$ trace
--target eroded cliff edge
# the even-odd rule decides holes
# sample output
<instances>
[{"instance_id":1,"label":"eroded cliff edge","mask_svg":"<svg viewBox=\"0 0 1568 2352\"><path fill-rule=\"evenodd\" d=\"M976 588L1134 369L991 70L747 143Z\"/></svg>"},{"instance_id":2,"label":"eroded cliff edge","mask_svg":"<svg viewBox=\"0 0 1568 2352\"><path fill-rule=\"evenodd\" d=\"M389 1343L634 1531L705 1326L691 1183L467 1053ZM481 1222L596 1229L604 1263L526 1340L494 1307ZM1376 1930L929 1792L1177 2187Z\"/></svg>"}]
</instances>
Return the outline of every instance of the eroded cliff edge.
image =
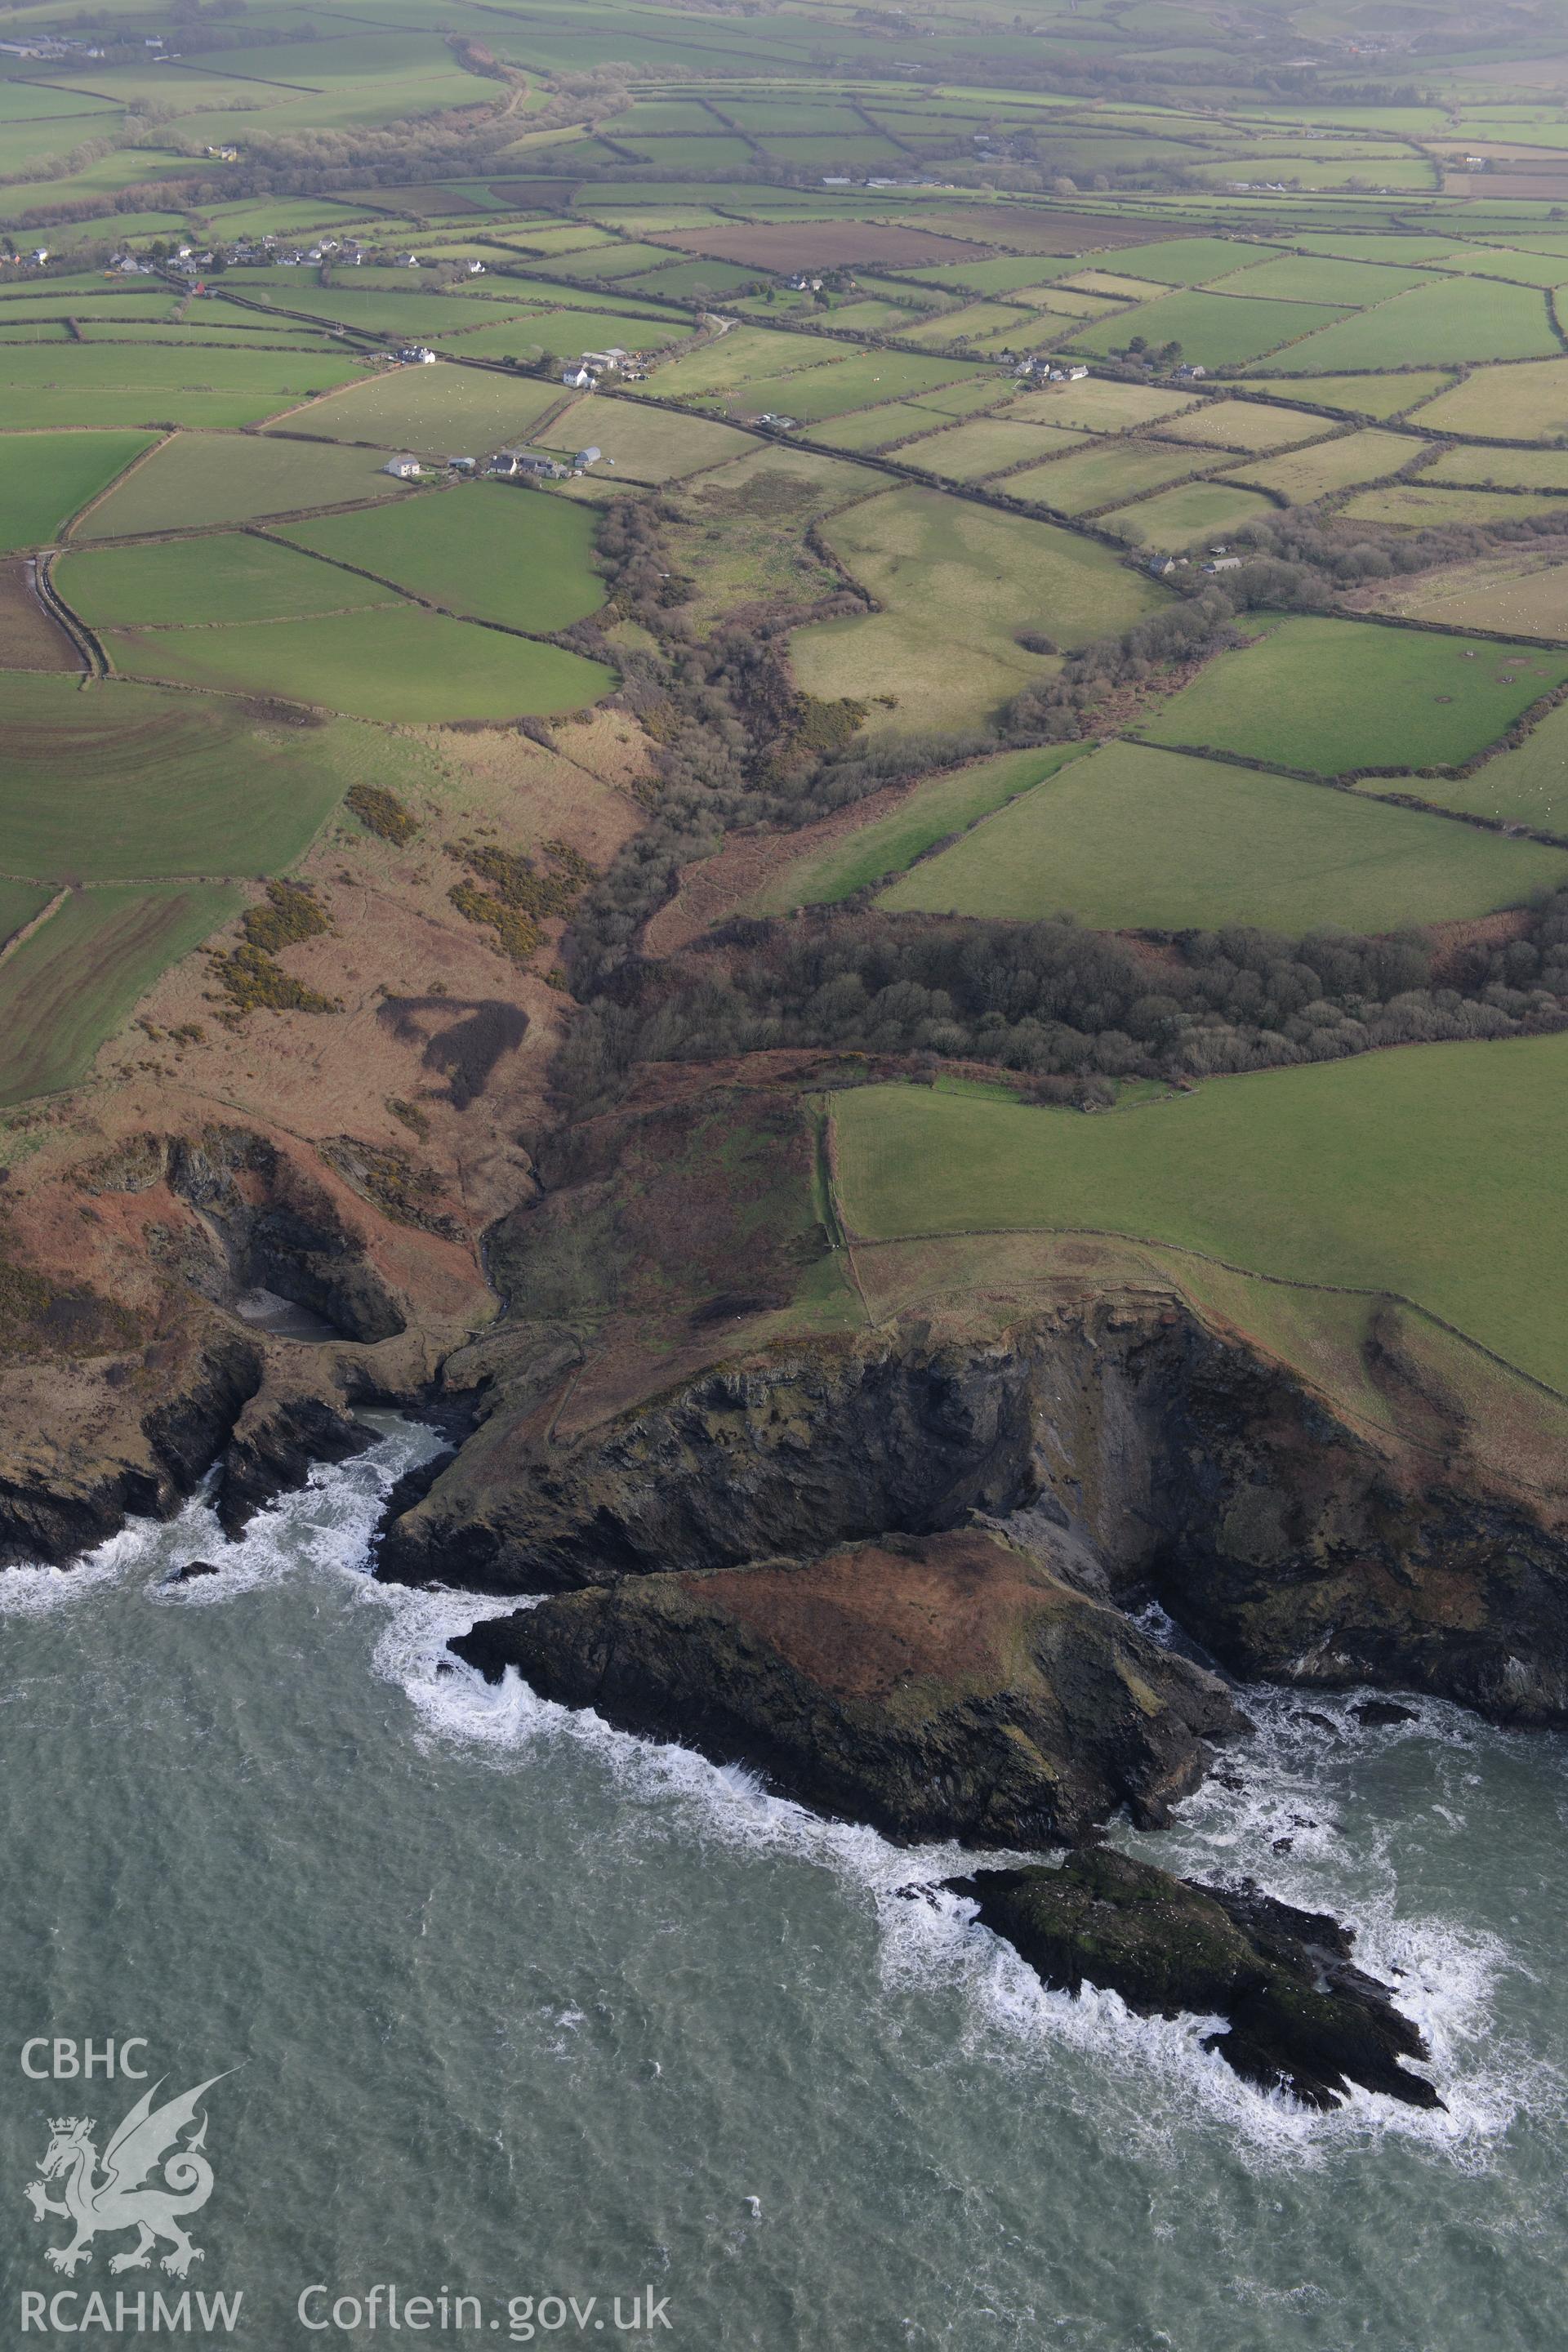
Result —
<instances>
[{"instance_id":1,"label":"eroded cliff edge","mask_svg":"<svg viewBox=\"0 0 1568 2352\"><path fill-rule=\"evenodd\" d=\"M575 1435L562 1435L549 1395L494 1400L489 1416L426 1496L387 1530L381 1574L525 1595L672 1570L712 1570L892 1534L934 1534L985 1519L1089 1594L1126 1606L1153 1599L1233 1673L1308 1685L1408 1687L1457 1699L1500 1721L1543 1725L1568 1722L1568 1556L1563 1498L1490 1466L1456 1423L1446 1444L1353 1424L1301 1379L1212 1328L1175 1296L1131 1303L1090 1297L992 1326L961 1314L899 1318L884 1328L771 1345L706 1370ZM1387 1360L1381 1369L1391 1397L1417 1376Z\"/></svg>"}]
</instances>

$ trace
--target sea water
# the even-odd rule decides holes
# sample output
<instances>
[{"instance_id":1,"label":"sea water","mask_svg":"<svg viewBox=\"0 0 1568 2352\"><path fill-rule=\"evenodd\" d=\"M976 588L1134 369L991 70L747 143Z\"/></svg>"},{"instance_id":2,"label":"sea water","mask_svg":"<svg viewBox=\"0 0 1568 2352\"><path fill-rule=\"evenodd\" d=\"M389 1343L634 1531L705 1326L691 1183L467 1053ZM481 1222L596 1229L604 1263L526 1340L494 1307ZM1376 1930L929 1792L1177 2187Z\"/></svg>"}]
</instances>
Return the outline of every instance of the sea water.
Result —
<instances>
[{"instance_id":1,"label":"sea water","mask_svg":"<svg viewBox=\"0 0 1568 2352\"><path fill-rule=\"evenodd\" d=\"M503 1604L377 1585L370 1538L390 1484L430 1441L390 1421L372 1454L319 1473L226 1544L200 1497L167 1526L135 1525L70 1570L0 1574L0 2345L393 2346L535 2343L861 2352L882 2347L1079 2352L1515 2352L1565 2344L1564 1742L1491 1729L1454 1707L1416 1700L1413 1720L1369 1727L1350 1696L1243 1694L1258 1733L1144 1853L1195 1875L1251 1876L1289 1901L1338 1912L1431 2040L1440 2115L1361 2095L1326 2116L1246 2087L1202 2047L1204 2021L1137 2020L1110 1994L1052 1995L957 1902L907 1893L963 1865L954 1849L896 1849L866 1829L819 1822L755 1782L449 1664L447 1635ZM110 2268L133 2237L100 2231L72 2274L48 2265L73 2225L25 2201L56 2117L90 2116L100 2159L126 2110L161 2077L153 2106L218 2076L201 2104L213 2189L187 2226L203 2256L185 2273ZM106 2079L108 2042L136 2071ZM220 1573L171 1584L193 1557Z\"/></svg>"}]
</instances>

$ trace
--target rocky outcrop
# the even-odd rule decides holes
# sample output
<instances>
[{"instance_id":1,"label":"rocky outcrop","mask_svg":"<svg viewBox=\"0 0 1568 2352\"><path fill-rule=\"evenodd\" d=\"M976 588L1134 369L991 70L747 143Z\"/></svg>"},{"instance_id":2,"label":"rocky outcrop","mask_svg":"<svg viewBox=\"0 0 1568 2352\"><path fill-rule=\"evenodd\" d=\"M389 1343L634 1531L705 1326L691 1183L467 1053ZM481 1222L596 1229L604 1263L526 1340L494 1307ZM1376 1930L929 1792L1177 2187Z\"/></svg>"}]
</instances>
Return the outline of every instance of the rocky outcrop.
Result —
<instances>
[{"instance_id":1,"label":"rocky outcrop","mask_svg":"<svg viewBox=\"0 0 1568 2352\"><path fill-rule=\"evenodd\" d=\"M1342 2104L1351 2084L1427 2109L1442 2105L1430 2083L1401 2062L1430 2057L1419 2030L1394 2007L1388 1988L1353 1966L1353 1936L1335 1919L1289 1907L1247 1885L1238 1890L1198 1885L1106 1848L1073 1856L1060 1867L984 1872L948 1883L950 1890L975 1900L981 1923L1013 1944L1048 1987L1076 1992L1086 1985L1116 1991L1132 2010L1147 2014L1223 2016L1226 2025L1205 2041L1243 2078L1266 2089L1282 2087L1306 2105L1321 2108Z\"/></svg>"},{"instance_id":2,"label":"rocky outcrop","mask_svg":"<svg viewBox=\"0 0 1568 2352\"><path fill-rule=\"evenodd\" d=\"M371 1345L403 1332L406 1318L370 1261L363 1235L348 1223L322 1185L271 1139L246 1128L213 1125L186 1135L133 1135L81 1170L77 1181L87 1196L149 1193L161 1187L193 1214L148 1235L160 1265L216 1305L232 1309L258 1292L296 1306L321 1322L327 1335Z\"/></svg>"},{"instance_id":3,"label":"rocky outcrop","mask_svg":"<svg viewBox=\"0 0 1568 2352\"><path fill-rule=\"evenodd\" d=\"M1245 1731L1247 1722L1218 1679L1149 1640L1120 1612L1069 1588L994 1534L974 1530L839 1548L820 1559L626 1579L479 1624L452 1646L492 1677L510 1664L548 1697L596 1709L616 1723L761 1768L784 1790L830 1813L868 1822L897 1840L955 1837L988 1846L1075 1841L1124 1803L1142 1824L1157 1825L1203 1773L1210 1739Z\"/></svg>"},{"instance_id":4,"label":"rocky outcrop","mask_svg":"<svg viewBox=\"0 0 1568 2352\"><path fill-rule=\"evenodd\" d=\"M1173 1297L1133 1307L1091 1300L1025 1318L1004 1332L920 1319L870 1332L773 1348L718 1369L563 1444L539 1418L509 1413L505 1398L424 1500L388 1529L381 1574L520 1592L551 1591L626 1577L821 1551L845 1539L955 1528L978 1511L1015 1528L1022 1542L1071 1536L1077 1561L1056 1569L1111 1599L1158 1596L1176 1619L1235 1672L1312 1684L1405 1685L1454 1697L1502 1722L1568 1722L1568 1546L1560 1502L1482 1480L1464 1456L1462 1427L1447 1431L1446 1452L1377 1443L1297 1378L1210 1328Z\"/></svg>"},{"instance_id":5,"label":"rocky outcrop","mask_svg":"<svg viewBox=\"0 0 1568 2352\"><path fill-rule=\"evenodd\" d=\"M95 1380L79 1371L69 1384L57 1368L49 1368L48 1416L41 1422L24 1419L28 1395L26 1367L14 1375L8 1410L0 1418L0 1560L65 1560L114 1535L129 1515L167 1517L205 1475L263 1378L262 1350L241 1338L214 1335L184 1347L174 1341L153 1345L138 1359L118 1360Z\"/></svg>"},{"instance_id":6,"label":"rocky outcrop","mask_svg":"<svg viewBox=\"0 0 1568 2352\"><path fill-rule=\"evenodd\" d=\"M345 1461L374 1443L373 1433L323 1395L285 1394L279 1398L259 1398L241 1417L221 1454L216 1505L220 1525L231 1539L238 1536L253 1514L279 1496L304 1486L315 1464Z\"/></svg>"}]
</instances>

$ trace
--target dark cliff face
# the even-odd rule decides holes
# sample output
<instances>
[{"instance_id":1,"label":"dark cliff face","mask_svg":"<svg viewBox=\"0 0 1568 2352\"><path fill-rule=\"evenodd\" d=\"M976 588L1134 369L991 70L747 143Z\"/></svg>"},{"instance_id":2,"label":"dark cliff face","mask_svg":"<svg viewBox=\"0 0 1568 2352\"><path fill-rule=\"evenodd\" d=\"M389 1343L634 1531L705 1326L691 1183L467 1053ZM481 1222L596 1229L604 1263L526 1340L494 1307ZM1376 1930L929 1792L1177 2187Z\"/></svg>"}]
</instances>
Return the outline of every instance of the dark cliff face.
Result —
<instances>
[{"instance_id":1,"label":"dark cliff face","mask_svg":"<svg viewBox=\"0 0 1568 2352\"><path fill-rule=\"evenodd\" d=\"M1075 1842L1124 1803L1146 1827L1167 1821L1170 1803L1195 1785L1208 1759L1207 1740L1244 1732L1247 1721L1216 1678L1152 1642L1118 1610L1071 1589L996 1535L980 1529L841 1548L816 1560L760 1562L744 1569L630 1577L479 1624L453 1647L492 1677L511 1664L549 1698L595 1708L624 1727L678 1738L721 1761L747 1760L787 1792L832 1813L868 1822L896 1840L956 1837L988 1846Z\"/></svg>"},{"instance_id":2,"label":"dark cliff face","mask_svg":"<svg viewBox=\"0 0 1568 2352\"><path fill-rule=\"evenodd\" d=\"M701 1377L669 1396L560 1446L498 1412L420 1504L388 1530L380 1573L517 1593L552 1591L671 1570L721 1567L893 1531L923 1534L1022 1512L1074 1538L1086 1580L1114 1598L1152 1593L1224 1663L1247 1675L1333 1685L1367 1681L1451 1696L1503 1722L1568 1721L1568 1541L1523 1493L1463 1491L1438 1456L1376 1446L1298 1381L1163 1301L1136 1310L1094 1303L1025 1320L1001 1338L922 1325L780 1349Z\"/></svg>"}]
</instances>

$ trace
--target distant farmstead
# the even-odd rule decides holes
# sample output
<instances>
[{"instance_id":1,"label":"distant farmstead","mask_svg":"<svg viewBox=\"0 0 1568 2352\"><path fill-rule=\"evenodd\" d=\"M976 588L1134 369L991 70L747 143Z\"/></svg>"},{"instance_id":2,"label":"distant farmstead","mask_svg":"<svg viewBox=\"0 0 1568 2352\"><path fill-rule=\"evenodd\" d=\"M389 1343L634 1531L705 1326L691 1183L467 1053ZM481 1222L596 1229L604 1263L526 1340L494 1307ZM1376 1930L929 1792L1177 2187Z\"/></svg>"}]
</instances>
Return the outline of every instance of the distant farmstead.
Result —
<instances>
[{"instance_id":1,"label":"distant farmstead","mask_svg":"<svg viewBox=\"0 0 1568 2352\"><path fill-rule=\"evenodd\" d=\"M417 478L421 470L419 460L412 455L398 455L389 460L382 470L397 478L405 479Z\"/></svg>"}]
</instances>

